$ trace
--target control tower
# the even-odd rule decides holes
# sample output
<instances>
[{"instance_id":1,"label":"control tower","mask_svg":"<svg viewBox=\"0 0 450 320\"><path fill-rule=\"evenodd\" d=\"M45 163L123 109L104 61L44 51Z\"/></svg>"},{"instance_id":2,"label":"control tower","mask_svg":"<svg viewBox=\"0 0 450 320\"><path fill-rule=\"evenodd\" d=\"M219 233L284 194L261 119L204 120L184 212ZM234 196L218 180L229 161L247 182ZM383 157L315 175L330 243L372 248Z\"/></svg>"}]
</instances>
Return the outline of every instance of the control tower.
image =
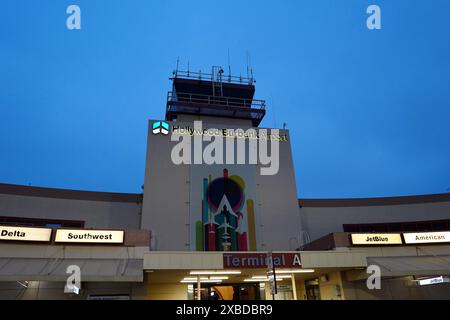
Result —
<instances>
[{"instance_id":1,"label":"control tower","mask_svg":"<svg viewBox=\"0 0 450 320\"><path fill-rule=\"evenodd\" d=\"M216 117L245 120L250 120L252 126L258 127L265 115L265 101L254 99L255 89L255 81L253 77L232 76L231 74L225 75L222 67L218 66L212 66L211 73L207 73L179 70L175 70L171 79L173 83L172 90L168 92L167 96L166 113L165 117L167 121L176 121L179 117L183 118L184 115L191 115L205 117Z\"/></svg>"}]
</instances>

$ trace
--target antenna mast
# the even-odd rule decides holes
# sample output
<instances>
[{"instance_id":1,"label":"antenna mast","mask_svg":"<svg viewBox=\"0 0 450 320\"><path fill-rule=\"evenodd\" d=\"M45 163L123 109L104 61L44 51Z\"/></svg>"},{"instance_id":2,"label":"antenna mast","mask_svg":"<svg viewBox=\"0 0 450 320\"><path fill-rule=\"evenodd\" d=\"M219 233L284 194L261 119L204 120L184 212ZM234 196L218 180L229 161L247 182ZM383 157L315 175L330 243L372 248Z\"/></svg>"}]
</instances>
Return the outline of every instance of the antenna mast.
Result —
<instances>
[{"instance_id":1,"label":"antenna mast","mask_svg":"<svg viewBox=\"0 0 450 320\"><path fill-rule=\"evenodd\" d=\"M228 47L228 68L229 82L231 82L231 70L230 55L230 50Z\"/></svg>"},{"instance_id":2,"label":"antenna mast","mask_svg":"<svg viewBox=\"0 0 450 320\"><path fill-rule=\"evenodd\" d=\"M180 59L178 55L177 60L175 73L175 77L176 79L177 75L179 68L179 59Z\"/></svg>"},{"instance_id":3,"label":"antenna mast","mask_svg":"<svg viewBox=\"0 0 450 320\"><path fill-rule=\"evenodd\" d=\"M247 78L248 80L250 76L249 75L249 53L247 49L246 53L247 71Z\"/></svg>"}]
</instances>

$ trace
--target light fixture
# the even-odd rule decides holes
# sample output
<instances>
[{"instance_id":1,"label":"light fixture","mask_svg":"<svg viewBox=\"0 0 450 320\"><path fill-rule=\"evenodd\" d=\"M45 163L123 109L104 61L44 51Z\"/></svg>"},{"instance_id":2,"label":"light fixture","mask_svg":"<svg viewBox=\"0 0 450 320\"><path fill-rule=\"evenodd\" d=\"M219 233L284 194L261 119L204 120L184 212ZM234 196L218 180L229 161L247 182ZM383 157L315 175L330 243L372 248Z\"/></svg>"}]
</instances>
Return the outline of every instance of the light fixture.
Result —
<instances>
[{"instance_id":1,"label":"light fixture","mask_svg":"<svg viewBox=\"0 0 450 320\"><path fill-rule=\"evenodd\" d=\"M313 269L296 269L290 270L286 269L282 269L280 270L276 270L276 274L283 274L300 273L312 273L316 271Z\"/></svg>"},{"instance_id":2,"label":"light fixture","mask_svg":"<svg viewBox=\"0 0 450 320\"><path fill-rule=\"evenodd\" d=\"M206 280L200 280L200 283L220 283L223 281L221 280L214 280L208 279ZM181 283L196 283L199 281L195 280L184 280L184 279L179 282Z\"/></svg>"},{"instance_id":3,"label":"light fixture","mask_svg":"<svg viewBox=\"0 0 450 320\"><path fill-rule=\"evenodd\" d=\"M29 282L28 281L24 281L23 283L20 281L18 281L16 282L25 288L28 288Z\"/></svg>"},{"instance_id":4,"label":"light fixture","mask_svg":"<svg viewBox=\"0 0 450 320\"><path fill-rule=\"evenodd\" d=\"M252 278L244 279L244 282L269 282L269 279L267 278L262 278L258 277L260 278ZM277 281L282 281L287 280L291 278L291 276L283 276L281 277L276 277Z\"/></svg>"},{"instance_id":5,"label":"light fixture","mask_svg":"<svg viewBox=\"0 0 450 320\"><path fill-rule=\"evenodd\" d=\"M237 270L231 270L229 271L192 271L191 270L190 275L228 275L237 274L241 274L241 271Z\"/></svg>"},{"instance_id":6,"label":"light fixture","mask_svg":"<svg viewBox=\"0 0 450 320\"><path fill-rule=\"evenodd\" d=\"M190 281L195 281L195 282L199 279L196 277L186 277L181 280ZM202 281L205 280L209 280L209 278L205 277L200 277L201 282Z\"/></svg>"},{"instance_id":7,"label":"light fixture","mask_svg":"<svg viewBox=\"0 0 450 320\"><path fill-rule=\"evenodd\" d=\"M266 278L267 279L244 279L244 282L267 282L270 280Z\"/></svg>"},{"instance_id":8,"label":"light fixture","mask_svg":"<svg viewBox=\"0 0 450 320\"><path fill-rule=\"evenodd\" d=\"M290 279L291 277L292 276L287 274L284 274L280 275L276 275L276 278L279 279ZM266 276L252 276L252 279L268 279L268 277Z\"/></svg>"},{"instance_id":9,"label":"light fixture","mask_svg":"<svg viewBox=\"0 0 450 320\"><path fill-rule=\"evenodd\" d=\"M226 280L230 278L227 276L210 276L209 279L214 280Z\"/></svg>"}]
</instances>

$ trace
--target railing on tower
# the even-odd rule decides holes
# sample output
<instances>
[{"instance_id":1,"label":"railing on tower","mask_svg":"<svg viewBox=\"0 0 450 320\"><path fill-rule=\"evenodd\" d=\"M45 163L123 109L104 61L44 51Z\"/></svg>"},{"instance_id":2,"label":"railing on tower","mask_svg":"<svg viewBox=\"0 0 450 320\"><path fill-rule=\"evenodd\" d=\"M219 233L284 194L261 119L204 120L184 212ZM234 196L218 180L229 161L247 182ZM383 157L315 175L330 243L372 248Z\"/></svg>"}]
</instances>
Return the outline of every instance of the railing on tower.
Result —
<instances>
[{"instance_id":1,"label":"railing on tower","mask_svg":"<svg viewBox=\"0 0 450 320\"><path fill-rule=\"evenodd\" d=\"M211 81L213 82L218 80L214 73L204 73L200 71L198 72L186 70L174 70L172 80L178 78L197 80ZM230 74L221 74L221 81L225 83L238 84L252 85L255 83L255 79L252 77L234 76Z\"/></svg>"},{"instance_id":2,"label":"railing on tower","mask_svg":"<svg viewBox=\"0 0 450 320\"><path fill-rule=\"evenodd\" d=\"M167 96L166 119L170 121L177 118L177 114L200 114L210 116L219 116L233 118L247 119L252 120L253 126L258 126L264 117L266 104L265 100L253 99L255 81L253 77L248 77L225 75L223 69L218 66L213 66L210 73L206 73L181 70L175 70L172 77L170 78L173 82L173 90L168 92Z\"/></svg>"},{"instance_id":3,"label":"railing on tower","mask_svg":"<svg viewBox=\"0 0 450 320\"><path fill-rule=\"evenodd\" d=\"M265 100L251 99L245 99L233 97L216 96L208 95L197 94L187 93L183 93L170 91L167 95L167 101L169 105L173 102L182 102L196 104L201 104L214 105L228 107L237 107L257 109L265 109L266 104Z\"/></svg>"}]
</instances>

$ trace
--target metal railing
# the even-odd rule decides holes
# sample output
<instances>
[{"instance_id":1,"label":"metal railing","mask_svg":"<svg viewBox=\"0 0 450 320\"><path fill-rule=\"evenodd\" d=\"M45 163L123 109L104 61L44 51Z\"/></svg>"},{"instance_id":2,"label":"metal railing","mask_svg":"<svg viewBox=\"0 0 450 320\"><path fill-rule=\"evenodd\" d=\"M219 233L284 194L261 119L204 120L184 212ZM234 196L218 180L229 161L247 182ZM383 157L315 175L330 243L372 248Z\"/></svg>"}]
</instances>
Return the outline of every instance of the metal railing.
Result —
<instances>
[{"instance_id":1,"label":"metal railing","mask_svg":"<svg viewBox=\"0 0 450 320\"><path fill-rule=\"evenodd\" d=\"M197 72L193 71L175 70L171 79L179 78L188 79L201 80L217 82L218 81L225 83L242 84L252 85L255 83L255 79L252 77L247 77L227 75L223 74L215 75L211 73L202 73L201 71Z\"/></svg>"},{"instance_id":2,"label":"metal railing","mask_svg":"<svg viewBox=\"0 0 450 320\"><path fill-rule=\"evenodd\" d=\"M265 100L249 99L230 97L217 96L197 94L185 93L181 93L177 92L169 91L167 95L167 102L180 102L193 103L213 105L218 105L230 107L243 107L253 109L265 109Z\"/></svg>"}]
</instances>

